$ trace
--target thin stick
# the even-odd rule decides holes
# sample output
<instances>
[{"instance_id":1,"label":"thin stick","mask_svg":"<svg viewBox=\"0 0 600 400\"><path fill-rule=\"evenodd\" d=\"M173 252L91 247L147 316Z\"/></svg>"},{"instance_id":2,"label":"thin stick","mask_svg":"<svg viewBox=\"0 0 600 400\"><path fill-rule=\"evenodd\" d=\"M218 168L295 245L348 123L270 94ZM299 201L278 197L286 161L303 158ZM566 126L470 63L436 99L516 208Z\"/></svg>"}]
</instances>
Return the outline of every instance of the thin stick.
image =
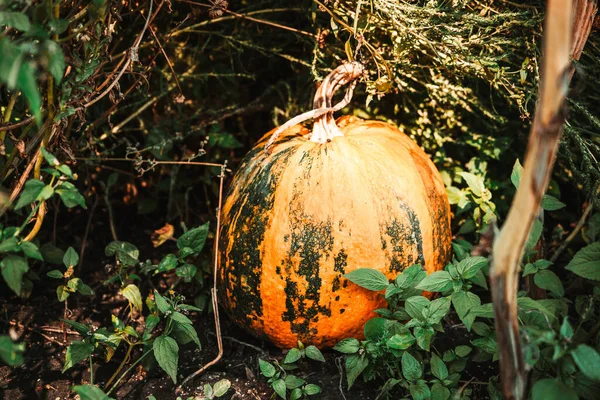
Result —
<instances>
[{"instance_id":1,"label":"thin stick","mask_svg":"<svg viewBox=\"0 0 600 400\"><path fill-rule=\"evenodd\" d=\"M109 191L109 187L105 187L105 201L108 212L109 222L112 237L114 241L118 241L118 237L116 232L116 228L114 222L114 217L111 202L110 204Z\"/></svg>"},{"instance_id":2,"label":"thin stick","mask_svg":"<svg viewBox=\"0 0 600 400\"><path fill-rule=\"evenodd\" d=\"M105 91L89 102L78 109L84 109L89 107L107 95L114 87L118 82L129 66L134 59L137 59L137 53L145 32L152 18L153 21L165 1L161 2L157 8L154 14L151 16L153 4L153 0L150 1L148 16L146 19L145 25L135 41L133 46L129 50L129 56L118 75Z\"/></svg>"},{"instance_id":3,"label":"thin stick","mask_svg":"<svg viewBox=\"0 0 600 400\"><path fill-rule=\"evenodd\" d=\"M499 350L501 379L504 398L508 400L524 398L526 386L526 371L520 341L516 299L519 267L527 239L549 180L564 123L564 103L569 80L571 23L571 0L548 0L544 34L544 52L540 99L536 111L525 158L523 176L505 222L494 244L491 275L491 285Z\"/></svg>"},{"instance_id":4,"label":"thin stick","mask_svg":"<svg viewBox=\"0 0 600 400\"><path fill-rule=\"evenodd\" d=\"M173 66L171 62L162 45L154 31L152 25L150 28L150 32L153 36L155 40L158 45L160 50L164 56L171 71L176 84L181 95L183 96L183 92L178 79L177 75L174 70Z\"/></svg>"},{"instance_id":5,"label":"thin stick","mask_svg":"<svg viewBox=\"0 0 600 400\"><path fill-rule=\"evenodd\" d=\"M11 130L16 129L28 124L30 122L34 120L33 116L30 117L17 123L12 123L14 124L8 125L0 126L0 132L8 131Z\"/></svg>"},{"instance_id":6,"label":"thin stick","mask_svg":"<svg viewBox=\"0 0 600 400\"><path fill-rule=\"evenodd\" d=\"M219 193L219 200L217 214L217 225L215 235L214 260L213 275L213 286L211 290L215 327L218 349L218 354L214 359L184 379L184 380L177 389L178 393L182 391L185 384L217 363L223 357L223 346L220 325L218 306L217 290L218 276L219 244L220 229L221 219L220 219L222 203L224 178L226 169L226 163L221 166Z\"/></svg>"},{"instance_id":7,"label":"thin stick","mask_svg":"<svg viewBox=\"0 0 600 400\"><path fill-rule=\"evenodd\" d=\"M219 8L223 12L231 15L236 18L243 19L261 24L270 26L289 31L317 39L319 36L313 33L304 31L284 25L273 22L252 17L248 15L240 14L229 10L225 8ZM200 3L188 0L176 0L179 2L186 3L202 7L211 8L214 6L208 4ZM195 25L187 28L185 28L177 33L185 32L186 30L193 29L199 25ZM219 20L226 19L223 18Z\"/></svg>"},{"instance_id":8,"label":"thin stick","mask_svg":"<svg viewBox=\"0 0 600 400\"><path fill-rule=\"evenodd\" d=\"M80 274L83 270L84 261L85 249L86 251L87 238L90 230L91 224L98 202L99 196L96 194L94 203L90 211L90 215L89 215L81 245L80 256L79 266Z\"/></svg>"},{"instance_id":9,"label":"thin stick","mask_svg":"<svg viewBox=\"0 0 600 400\"><path fill-rule=\"evenodd\" d=\"M573 230L570 234L561 245L554 253L550 259L551 262L555 262L561 254L575 237L585 224L586 220L588 216L591 212L593 208L593 204L594 203L590 202Z\"/></svg>"},{"instance_id":10,"label":"thin stick","mask_svg":"<svg viewBox=\"0 0 600 400\"><path fill-rule=\"evenodd\" d=\"M202 166L219 167L223 167L225 164L211 163L205 162L183 161L166 161L144 160L151 163L154 165L189 165ZM107 161L117 161L132 162L136 162L139 160L127 158L80 158L76 157L75 160L88 161L96 161L100 162ZM226 172L231 172L231 169L226 169Z\"/></svg>"}]
</instances>

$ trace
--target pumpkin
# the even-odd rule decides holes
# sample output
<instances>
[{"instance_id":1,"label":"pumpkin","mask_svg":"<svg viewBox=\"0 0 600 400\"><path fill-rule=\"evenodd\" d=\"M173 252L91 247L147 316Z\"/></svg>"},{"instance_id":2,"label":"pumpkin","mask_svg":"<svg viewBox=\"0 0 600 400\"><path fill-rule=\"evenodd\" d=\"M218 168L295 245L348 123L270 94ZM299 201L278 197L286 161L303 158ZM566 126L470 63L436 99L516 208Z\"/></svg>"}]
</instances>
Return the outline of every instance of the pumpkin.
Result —
<instances>
[{"instance_id":1,"label":"pumpkin","mask_svg":"<svg viewBox=\"0 0 600 400\"><path fill-rule=\"evenodd\" d=\"M294 121L278 131L267 133L245 157L234 177L222 208L218 279L219 302L235 322L257 337L268 339L281 348L296 347L298 340L321 348L330 347L346 337L363 338L363 324L375 315L373 310L385 306L385 299L380 294L364 289L346 279L344 275L358 268L380 269L390 280L412 264L421 264L429 273L441 269L449 260L451 249L450 211L444 185L433 163L419 146L394 126L380 121L365 121L355 117L343 117L335 121L332 114L349 101L348 97L340 104L331 108L333 93L342 85L355 80L363 71L359 63L348 63L337 68L324 80L316 94L313 115L317 115L312 131Z\"/></svg>"}]
</instances>

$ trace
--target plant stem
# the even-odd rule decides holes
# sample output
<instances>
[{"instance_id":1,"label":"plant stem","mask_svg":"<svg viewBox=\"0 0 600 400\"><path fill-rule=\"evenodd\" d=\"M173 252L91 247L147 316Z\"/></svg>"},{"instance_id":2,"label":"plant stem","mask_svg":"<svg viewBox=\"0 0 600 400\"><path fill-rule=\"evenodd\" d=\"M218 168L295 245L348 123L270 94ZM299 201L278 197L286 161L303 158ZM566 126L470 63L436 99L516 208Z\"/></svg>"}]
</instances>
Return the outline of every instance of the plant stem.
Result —
<instances>
[{"instance_id":1,"label":"plant stem","mask_svg":"<svg viewBox=\"0 0 600 400\"><path fill-rule=\"evenodd\" d=\"M93 357L91 354L89 358L90 364L90 385L94 385L93 367Z\"/></svg>"},{"instance_id":2,"label":"plant stem","mask_svg":"<svg viewBox=\"0 0 600 400\"><path fill-rule=\"evenodd\" d=\"M108 388L113 381L118 375L125 365L130 357L132 349L136 345L128 342L129 346L124 358L117 369L110 378L105 385L105 390Z\"/></svg>"},{"instance_id":3,"label":"plant stem","mask_svg":"<svg viewBox=\"0 0 600 400\"><path fill-rule=\"evenodd\" d=\"M115 383L111 389L105 394L110 395L112 392L118 385L123 378L140 362L149 354L154 350L150 349L145 353L130 366L121 376Z\"/></svg>"},{"instance_id":4,"label":"plant stem","mask_svg":"<svg viewBox=\"0 0 600 400\"><path fill-rule=\"evenodd\" d=\"M15 91L10 98L4 114L3 117L3 121L2 119L3 124L7 124L10 120L12 115L12 112L18 96L19 92ZM5 138L6 132L7 131L1 131L0 134L0 142L3 142Z\"/></svg>"}]
</instances>

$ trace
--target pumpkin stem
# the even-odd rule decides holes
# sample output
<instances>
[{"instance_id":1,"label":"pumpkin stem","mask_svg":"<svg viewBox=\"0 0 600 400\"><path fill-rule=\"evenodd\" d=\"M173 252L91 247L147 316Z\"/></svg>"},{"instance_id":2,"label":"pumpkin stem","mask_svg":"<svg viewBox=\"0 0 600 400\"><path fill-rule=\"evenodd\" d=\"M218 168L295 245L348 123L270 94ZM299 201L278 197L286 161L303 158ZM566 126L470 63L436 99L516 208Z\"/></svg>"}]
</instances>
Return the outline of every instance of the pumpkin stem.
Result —
<instances>
[{"instance_id":1,"label":"pumpkin stem","mask_svg":"<svg viewBox=\"0 0 600 400\"><path fill-rule=\"evenodd\" d=\"M314 119L315 123L310 138L312 142L325 143L334 137L342 135L337 126L333 117L333 113L342 109L350 103L356 83L356 79L361 76L364 70L364 66L357 62L353 62L340 65L335 69L325 78L315 94L314 103L314 109L310 111L297 116L288 121L276 129L265 146L267 152L274 142L283 132L291 127L310 119ZM331 106L334 94L344 85L350 83L350 84L343 99L333 107Z\"/></svg>"},{"instance_id":2,"label":"pumpkin stem","mask_svg":"<svg viewBox=\"0 0 600 400\"><path fill-rule=\"evenodd\" d=\"M333 115L335 111L342 110L351 100L356 83L356 79L360 77L364 71L363 65L357 62L351 62L339 66L330 73L323 81L317 90L313 103L314 109L319 109L324 108L328 110L321 115L313 117L315 120L310 140L319 143L326 143L335 137L343 135L337 126ZM336 105L332 107L332 101L335 94L342 86L351 83L346 92L344 99Z\"/></svg>"}]
</instances>

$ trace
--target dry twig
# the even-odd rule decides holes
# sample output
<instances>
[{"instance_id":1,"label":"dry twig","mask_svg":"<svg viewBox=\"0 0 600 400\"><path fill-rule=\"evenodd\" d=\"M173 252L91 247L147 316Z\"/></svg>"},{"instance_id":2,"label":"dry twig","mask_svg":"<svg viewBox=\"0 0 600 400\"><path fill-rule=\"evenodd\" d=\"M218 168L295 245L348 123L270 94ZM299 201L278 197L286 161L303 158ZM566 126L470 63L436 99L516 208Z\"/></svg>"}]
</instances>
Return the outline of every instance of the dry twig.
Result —
<instances>
[{"instance_id":1,"label":"dry twig","mask_svg":"<svg viewBox=\"0 0 600 400\"><path fill-rule=\"evenodd\" d=\"M519 267L527 239L549 181L565 118L565 100L569 83L573 70L570 64L570 55L579 56L589 33L589 22L583 17L589 13L592 0L575 0L572 5L571 0L550 0L547 7L544 34L543 63L539 101L536 111L525 158L523 176L505 222L493 246L493 257L491 275L491 284L500 357L502 388L505 399L521 399L525 397L526 379L526 370L521 349L518 324L516 296L517 292ZM570 44L572 33L576 45L573 49ZM572 27L572 15L576 15L574 29Z\"/></svg>"},{"instance_id":2,"label":"dry twig","mask_svg":"<svg viewBox=\"0 0 600 400\"><path fill-rule=\"evenodd\" d=\"M214 313L215 328L218 350L217 356L212 360L184 379L180 386L177 388L177 392L181 392L185 384L217 363L223 357L223 347L219 315L217 293L218 270L219 250L219 242L221 223L221 219L220 219L222 203L224 180L226 169L226 164L221 165L219 192L219 198L217 214L217 223L215 235L214 257L213 276L213 286L211 290L213 311Z\"/></svg>"}]
</instances>

